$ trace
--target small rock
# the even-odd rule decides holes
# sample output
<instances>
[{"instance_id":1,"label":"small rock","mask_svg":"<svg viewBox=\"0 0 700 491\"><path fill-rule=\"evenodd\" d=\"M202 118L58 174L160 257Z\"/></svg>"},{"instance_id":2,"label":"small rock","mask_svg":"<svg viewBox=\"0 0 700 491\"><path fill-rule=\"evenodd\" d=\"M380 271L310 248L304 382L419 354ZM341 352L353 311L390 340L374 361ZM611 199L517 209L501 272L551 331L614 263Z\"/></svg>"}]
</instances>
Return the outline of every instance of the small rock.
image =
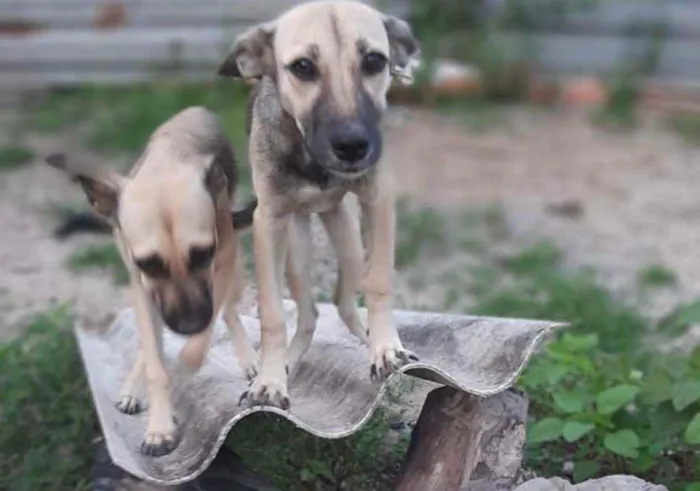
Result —
<instances>
[{"instance_id":1,"label":"small rock","mask_svg":"<svg viewBox=\"0 0 700 491\"><path fill-rule=\"evenodd\" d=\"M543 478L539 478L526 482L518 487L513 491L669 491L665 486L652 484L634 476L616 475L587 481L573 486L570 482L558 477L547 479Z\"/></svg>"},{"instance_id":2,"label":"small rock","mask_svg":"<svg viewBox=\"0 0 700 491\"><path fill-rule=\"evenodd\" d=\"M550 204L546 206L546 212L563 217L573 219L579 219L583 217L584 213L583 205L578 201L571 200L558 203Z\"/></svg>"}]
</instances>

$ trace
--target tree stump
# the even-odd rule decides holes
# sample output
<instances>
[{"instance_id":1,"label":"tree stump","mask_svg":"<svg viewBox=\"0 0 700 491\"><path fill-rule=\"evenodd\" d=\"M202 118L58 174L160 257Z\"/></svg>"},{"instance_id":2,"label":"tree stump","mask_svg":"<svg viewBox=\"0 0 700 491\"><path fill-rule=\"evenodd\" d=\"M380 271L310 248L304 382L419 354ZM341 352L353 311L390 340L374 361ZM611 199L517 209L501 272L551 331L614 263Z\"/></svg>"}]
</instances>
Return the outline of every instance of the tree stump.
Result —
<instances>
[{"instance_id":1,"label":"tree stump","mask_svg":"<svg viewBox=\"0 0 700 491\"><path fill-rule=\"evenodd\" d=\"M446 386L432 391L427 398L412 434L410 444L403 464L396 491L410 491L507 490L511 489L520 469L524 441L528 402L523 393L512 389L488 398L481 398Z\"/></svg>"}]
</instances>

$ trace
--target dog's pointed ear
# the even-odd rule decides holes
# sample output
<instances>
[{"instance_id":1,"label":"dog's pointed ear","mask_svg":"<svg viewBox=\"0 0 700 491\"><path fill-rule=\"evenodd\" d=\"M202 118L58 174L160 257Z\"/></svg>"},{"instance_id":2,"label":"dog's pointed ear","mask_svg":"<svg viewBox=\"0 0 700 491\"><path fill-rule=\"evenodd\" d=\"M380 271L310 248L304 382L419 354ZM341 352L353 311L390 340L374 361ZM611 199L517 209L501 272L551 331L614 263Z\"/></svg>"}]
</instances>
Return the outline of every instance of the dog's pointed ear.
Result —
<instances>
[{"instance_id":1,"label":"dog's pointed ear","mask_svg":"<svg viewBox=\"0 0 700 491\"><path fill-rule=\"evenodd\" d=\"M237 37L230 52L218 70L218 74L226 77L252 79L258 79L266 75L273 75L275 68L274 50L273 45L276 26L274 21L255 26Z\"/></svg>"},{"instance_id":2,"label":"dog's pointed ear","mask_svg":"<svg viewBox=\"0 0 700 491\"><path fill-rule=\"evenodd\" d=\"M69 164L66 158L65 154L58 153L49 155L46 159L46 163L50 166L68 174L74 182L79 183L83 189L91 206L95 212L111 220L115 218L117 213L119 193L120 189L126 183L126 178L112 172L107 173L99 176L90 171Z\"/></svg>"},{"instance_id":3,"label":"dog's pointed ear","mask_svg":"<svg viewBox=\"0 0 700 491\"><path fill-rule=\"evenodd\" d=\"M390 63L392 76L399 78L402 82L407 83L412 82L412 70L418 63L418 58L420 50L420 46L418 41L415 37L409 24L395 16L385 15L383 21L388 36L390 47Z\"/></svg>"}]
</instances>

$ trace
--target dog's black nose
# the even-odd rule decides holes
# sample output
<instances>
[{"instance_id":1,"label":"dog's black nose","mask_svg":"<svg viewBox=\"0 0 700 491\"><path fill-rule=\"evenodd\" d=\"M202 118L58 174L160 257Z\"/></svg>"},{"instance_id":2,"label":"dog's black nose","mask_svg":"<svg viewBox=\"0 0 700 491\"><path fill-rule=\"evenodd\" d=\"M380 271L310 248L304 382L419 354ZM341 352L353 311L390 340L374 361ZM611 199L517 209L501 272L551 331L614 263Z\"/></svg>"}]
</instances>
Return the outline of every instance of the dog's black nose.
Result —
<instances>
[{"instance_id":1,"label":"dog's black nose","mask_svg":"<svg viewBox=\"0 0 700 491\"><path fill-rule=\"evenodd\" d=\"M365 132L359 128L352 127L345 128L335 133L331 138L330 142L334 153L339 160L347 162L356 162L366 157L369 151L370 146Z\"/></svg>"},{"instance_id":2,"label":"dog's black nose","mask_svg":"<svg viewBox=\"0 0 700 491\"><path fill-rule=\"evenodd\" d=\"M204 331L211 324L213 313L211 305L204 304L194 309L177 309L173 311L167 311L162 313L164 322L173 332L187 336L198 334Z\"/></svg>"}]
</instances>

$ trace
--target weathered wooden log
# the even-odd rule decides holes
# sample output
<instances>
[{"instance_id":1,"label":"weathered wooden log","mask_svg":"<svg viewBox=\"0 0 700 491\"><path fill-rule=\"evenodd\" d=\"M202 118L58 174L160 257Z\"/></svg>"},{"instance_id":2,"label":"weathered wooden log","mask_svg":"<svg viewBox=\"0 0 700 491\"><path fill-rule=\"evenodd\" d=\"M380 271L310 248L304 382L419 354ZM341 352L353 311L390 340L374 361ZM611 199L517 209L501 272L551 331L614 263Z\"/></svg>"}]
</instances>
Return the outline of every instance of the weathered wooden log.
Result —
<instances>
[{"instance_id":1,"label":"weathered wooden log","mask_svg":"<svg viewBox=\"0 0 700 491\"><path fill-rule=\"evenodd\" d=\"M403 464L396 491L426 491L491 490L510 489L519 471L522 458L522 449L525 437L525 424L528 403L526 397L518 391L509 390L488 398L481 398L447 387L442 387L431 392L427 397L412 436L408 451Z\"/></svg>"},{"instance_id":2,"label":"weathered wooden log","mask_svg":"<svg viewBox=\"0 0 700 491\"><path fill-rule=\"evenodd\" d=\"M468 480L462 480L462 491L511 491L516 484L520 477L524 446L526 438L526 429L529 401L525 393L514 388L485 399L480 403L478 422L483 432L479 444L479 450L476 464Z\"/></svg>"}]
</instances>

